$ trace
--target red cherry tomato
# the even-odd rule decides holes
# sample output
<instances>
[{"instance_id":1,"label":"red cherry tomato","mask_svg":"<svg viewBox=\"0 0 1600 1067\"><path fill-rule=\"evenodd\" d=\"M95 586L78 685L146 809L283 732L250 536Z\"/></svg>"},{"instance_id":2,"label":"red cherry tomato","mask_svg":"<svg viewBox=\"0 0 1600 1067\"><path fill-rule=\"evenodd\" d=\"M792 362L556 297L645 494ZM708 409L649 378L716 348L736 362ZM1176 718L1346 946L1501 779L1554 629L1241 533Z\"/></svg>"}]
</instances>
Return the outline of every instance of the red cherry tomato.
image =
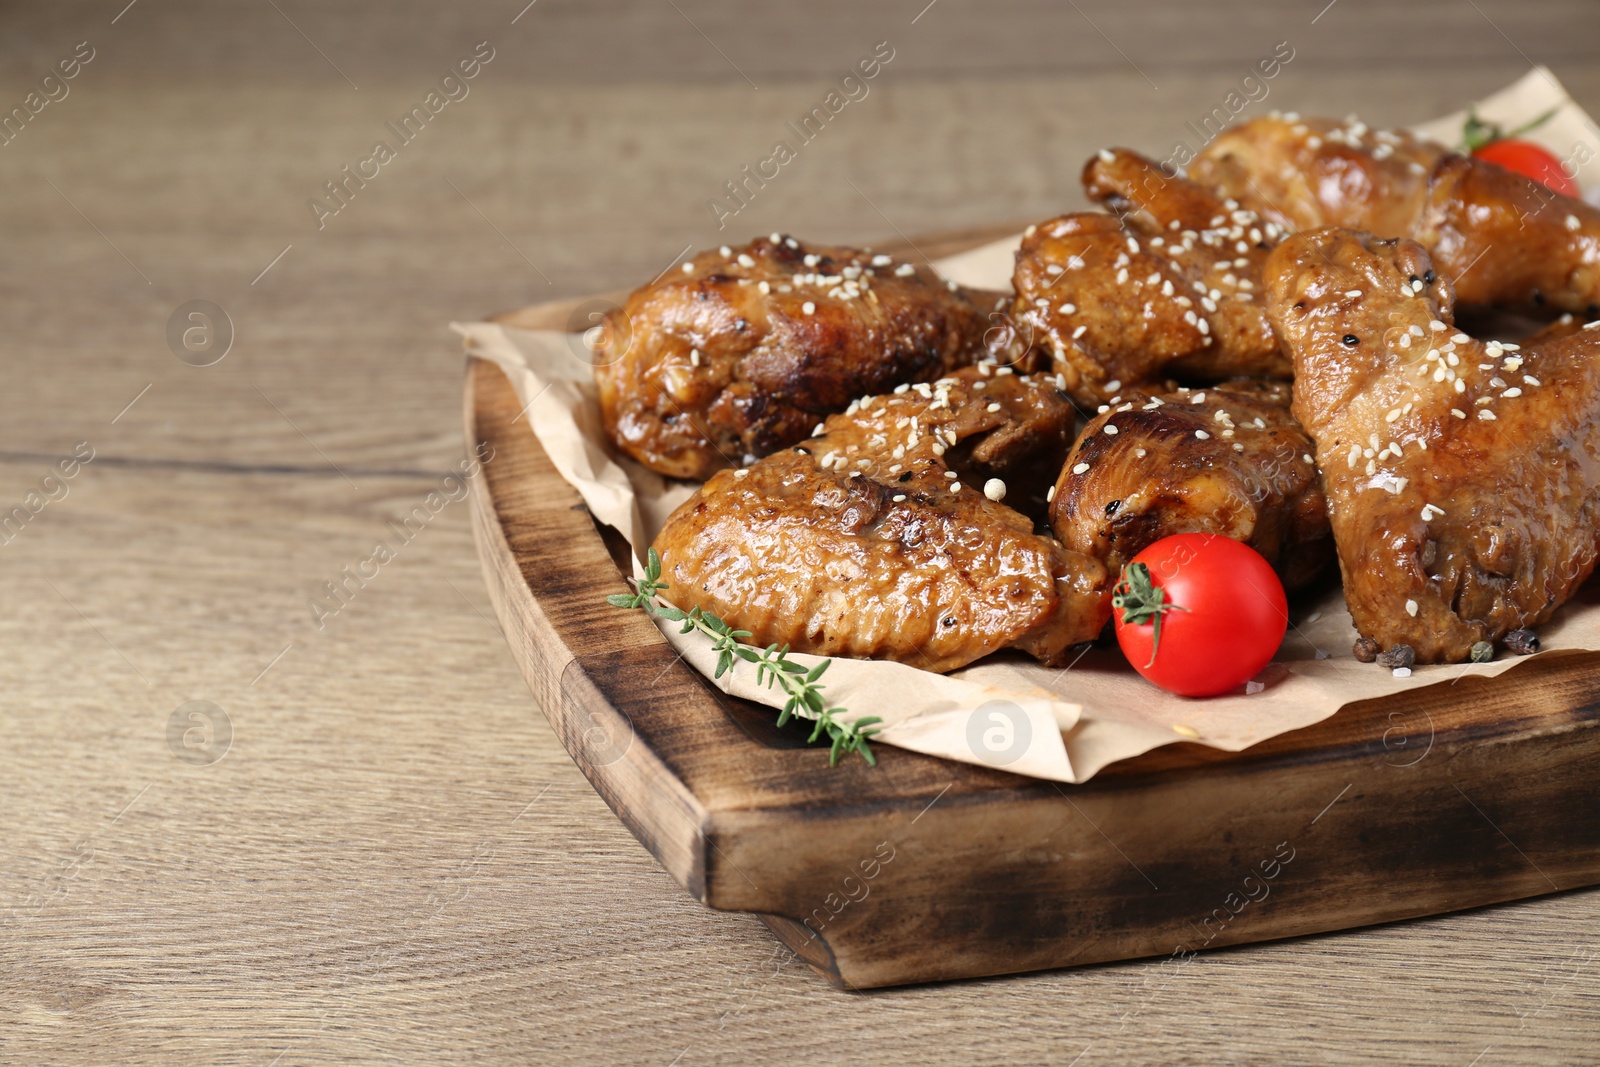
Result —
<instances>
[{"instance_id":1,"label":"red cherry tomato","mask_svg":"<svg viewBox=\"0 0 1600 1067\"><path fill-rule=\"evenodd\" d=\"M1288 619L1286 595L1276 574L1261 555L1243 543L1219 535L1192 533L1169 536L1146 548L1129 562L1114 592L1113 618L1118 642L1131 664L1151 683L1181 696L1210 696L1230 691L1252 678L1272 659L1283 641Z\"/></svg>"},{"instance_id":2,"label":"red cherry tomato","mask_svg":"<svg viewBox=\"0 0 1600 1067\"><path fill-rule=\"evenodd\" d=\"M1560 159L1542 147L1526 141L1515 139L1495 140L1473 151L1472 156L1492 163L1540 182L1555 192L1572 197L1580 196L1580 189L1576 181L1566 171Z\"/></svg>"}]
</instances>

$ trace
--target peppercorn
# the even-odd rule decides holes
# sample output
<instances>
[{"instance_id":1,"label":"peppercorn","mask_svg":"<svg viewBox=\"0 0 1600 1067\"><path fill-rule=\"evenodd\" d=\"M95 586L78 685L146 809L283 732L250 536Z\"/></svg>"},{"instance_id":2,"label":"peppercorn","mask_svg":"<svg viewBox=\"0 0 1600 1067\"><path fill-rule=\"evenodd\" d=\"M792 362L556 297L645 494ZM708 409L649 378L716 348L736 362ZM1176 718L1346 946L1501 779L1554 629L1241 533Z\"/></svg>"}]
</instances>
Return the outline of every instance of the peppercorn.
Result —
<instances>
[{"instance_id":1,"label":"peppercorn","mask_svg":"<svg viewBox=\"0 0 1600 1067\"><path fill-rule=\"evenodd\" d=\"M1415 653L1413 647L1407 644L1399 644L1379 654L1376 659L1380 666L1393 669L1404 668L1409 669L1415 664Z\"/></svg>"}]
</instances>

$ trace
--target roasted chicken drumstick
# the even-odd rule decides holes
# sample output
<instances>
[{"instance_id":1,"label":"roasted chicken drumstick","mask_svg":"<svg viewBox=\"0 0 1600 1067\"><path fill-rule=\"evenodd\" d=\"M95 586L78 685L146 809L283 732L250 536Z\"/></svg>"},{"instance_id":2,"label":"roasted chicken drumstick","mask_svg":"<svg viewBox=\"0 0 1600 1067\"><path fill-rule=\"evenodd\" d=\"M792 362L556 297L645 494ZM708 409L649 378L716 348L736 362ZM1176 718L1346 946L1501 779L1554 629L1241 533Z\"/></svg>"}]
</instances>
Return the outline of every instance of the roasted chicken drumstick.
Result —
<instances>
[{"instance_id":1,"label":"roasted chicken drumstick","mask_svg":"<svg viewBox=\"0 0 1600 1067\"><path fill-rule=\"evenodd\" d=\"M1053 473L1070 443L1071 409L1049 380L971 373L861 401L825 422L822 434L743 469L719 471L673 514L654 543L664 562L669 598L681 608L698 606L753 634L753 644L781 643L807 653L897 660L935 671L951 671L1002 648L1014 647L1054 663L1070 645L1095 638L1110 615L1107 574L1099 563L1035 532L1031 521L1000 500L1008 491L1000 478L975 474L971 462L990 472L1042 464ZM1052 442L1053 456L1040 457L1038 441Z\"/></svg>"},{"instance_id":2,"label":"roasted chicken drumstick","mask_svg":"<svg viewBox=\"0 0 1600 1067\"><path fill-rule=\"evenodd\" d=\"M1458 662L1468 658L1475 644L1542 623L1578 588L1595 566L1600 520L1600 331L1587 330L1523 346L1476 340L1454 330L1452 286L1437 274L1423 245L1339 229L1324 229L1291 237L1276 249L1267 264L1268 311L1294 358L1294 413L1315 441L1349 608L1359 632L1386 650L1409 644L1419 662Z\"/></svg>"},{"instance_id":3,"label":"roasted chicken drumstick","mask_svg":"<svg viewBox=\"0 0 1600 1067\"><path fill-rule=\"evenodd\" d=\"M1117 214L1091 212L1066 215L1029 228L1017 255L1012 316L1017 345L1047 354L1077 402L1091 407L1129 389L1156 386L1170 376L1191 381L1213 381L1237 376L1288 377L1288 363L1264 313L1257 286L1265 256L1281 235L1280 227L1215 196L1191 181L1165 176L1154 162L1127 150L1107 150L1090 159L1083 174L1086 191Z\"/></svg>"},{"instance_id":4,"label":"roasted chicken drumstick","mask_svg":"<svg viewBox=\"0 0 1600 1067\"><path fill-rule=\"evenodd\" d=\"M930 382L982 357L991 314L1004 307L1004 294L968 292L947 284L926 268L853 249L809 246L775 234L741 247L708 251L631 294L623 306L610 312L593 355L601 410L606 429L621 448L653 470L672 477L702 479L722 468L740 465L806 438L821 419L861 397L886 392L902 382Z\"/></svg>"},{"instance_id":5,"label":"roasted chicken drumstick","mask_svg":"<svg viewBox=\"0 0 1600 1067\"><path fill-rule=\"evenodd\" d=\"M1163 537L1179 533L1216 533L1251 545L1272 564L1289 591L1308 585L1333 557L1333 542L1311 441L1289 413L1289 387L1283 383L1230 383L1220 386L1158 394L1130 394L1091 421L1075 445L1056 484L1051 506L1051 526L1066 547L1101 560L1114 576L1140 551Z\"/></svg>"},{"instance_id":6,"label":"roasted chicken drumstick","mask_svg":"<svg viewBox=\"0 0 1600 1067\"><path fill-rule=\"evenodd\" d=\"M1472 305L1541 304L1594 318L1600 314L1600 209L1554 192L1531 179L1404 132L1370 129L1353 118L1343 122L1286 115L1257 119L1227 129L1200 152L1188 169L1192 179L1284 226L1301 231L1334 225L1369 231L1381 237L1410 237L1431 251L1432 268L1452 279L1459 302Z\"/></svg>"}]
</instances>

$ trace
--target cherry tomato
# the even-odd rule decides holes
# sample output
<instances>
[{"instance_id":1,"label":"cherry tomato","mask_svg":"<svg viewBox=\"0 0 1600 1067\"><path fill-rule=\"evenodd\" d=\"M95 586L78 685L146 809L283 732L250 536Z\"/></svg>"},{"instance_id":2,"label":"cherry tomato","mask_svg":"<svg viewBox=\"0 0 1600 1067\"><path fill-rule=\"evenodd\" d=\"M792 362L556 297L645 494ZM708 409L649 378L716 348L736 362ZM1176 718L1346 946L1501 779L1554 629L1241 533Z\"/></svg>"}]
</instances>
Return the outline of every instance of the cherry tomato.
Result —
<instances>
[{"instance_id":1,"label":"cherry tomato","mask_svg":"<svg viewBox=\"0 0 1600 1067\"><path fill-rule=\"evenodd\" d=\"M1113 618L1119 645L1134 668L1151 683L1181 696L1210 696L1230 691L1252 678L1272 659L1283 641L1288 619L1286 595L1276 574L1261 555L1243 543L1219 535L1192 533L1170 536L1152 544L1128 563L1114 592Z\"/></svg>"},{"instance_id":2,"label":"cherry tomato","mask_svg":"<svg viewBox=\"0 0 1600 1067\"><path fill-rule=\"evenodd\" d=\"M1568 174L1559 158L1542 147L1526 141L1515 139L1504 139L1491 142L1473 151L1473 156L1538 181L1557 193L1572 197L1580 197L1580 189L1576 181Z\"/></svg>"}]
</instances>

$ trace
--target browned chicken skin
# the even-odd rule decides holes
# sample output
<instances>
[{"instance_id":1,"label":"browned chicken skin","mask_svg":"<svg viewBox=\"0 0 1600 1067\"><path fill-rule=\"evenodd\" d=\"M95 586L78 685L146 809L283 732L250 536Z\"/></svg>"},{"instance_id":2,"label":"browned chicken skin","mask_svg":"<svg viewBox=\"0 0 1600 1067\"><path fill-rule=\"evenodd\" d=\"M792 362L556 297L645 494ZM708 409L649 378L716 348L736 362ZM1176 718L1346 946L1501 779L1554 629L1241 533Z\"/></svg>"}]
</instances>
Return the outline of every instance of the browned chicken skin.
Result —
<instances>
[{"instance_id":1,"label":"browned chicken skin","mask_svg":"<svg viewBox=\"0 0 1600 1067\"><path fill-rule=\"evenodd\" d=\"M709 251L632 293L622 308L613 311L594 353L601 411L607 431L623 450L657 472L674 477L700 479L803 440L825 415L843 410L854 399L887 391L903 382L932 381L984 355L984 335L1005 297L952 288L927 269L861 250L807 246L792 238L760 238L743 247Z\"/></svg>"},{"instance_id":2,"label":"browned chicken skin","mask_svg":"<svg viewBox=\"0 0 1600 1067\"><path fill-rule=\"evenodd\" d=\"M1116 210L1117 216L1094 212L1068 215L1028 228L1017 256L1013 318L1020 343L1048 355L1076 401L1090 407L1129 389L1156 386L1168 377L1207 382L1241 375L1287 377L1289 365L1264 313L1257 288L1264 257L1282 233L1277 225L1262 222L1184 179L1166 177L1154 163L1128 150L1100 152L1085 168L1084 183L1089 195Z\"/></svg>"},{"instance_id":3,"label":"browned chicken skin","mask_svg":"<svg viewBox=\"0 0 1600 1067\"><path fill-rule=\"evenodd\" d=\"M1316 443L1349 608L1359 631L1385 648L1410 644L1419 662L1456 662L1467 659L1473 644L1543 623L1594 569L1600 521L1600 331L1586 331L1522 346L1477 341L1454 331L1451 284L1442 278L1415 289L1410 278L1432 277L1429 253L1416 241L1379 241L1367 234L1327 228L1292 237L1277 248L1267 265L1268 308L1295 361L1294 412Z\"/></svg>"},{"instance_id":4,"label":"browned chicken skin","mask_svg":"<svg viewBox=\"0 0 1600 1067\"><path fill-rule=\"evenodd\" d=\"M1073 449L1056 485L1051 507L1051 526L1066 547L1097 558L1115 575L1141 550L1165 536L1191 532L1216 533L1251 545L1273 565L1288 590L1300 589L1313 580L1333 557L1333 541L1310 440L1288 411L1289 389L1283 383L1230 383L1226 386L1153 395L1133 394L1092 420Z\"/></svg>"},{"instance_id":5,"label":"browned chicken skin","mask_svg":"<svg viewBox=\"0 0 1600 1067\"><path fill-rule=\"evenodd\" d=\"M656 540L675 604L700 607L753 634L752 644L781 643L808 654L893 659L938 672L950 671L1003 648L1019 648L1050 664L1071 645L1095 638L1109 616L1108 576L1098 562L1064 548L1016 510L987 496L974 466L1016 471L1038 461L1054 472L1068 444L1071 411L1049 381L998 373L986 380L970 375L867 400L825 421L823 434L744 469L719 471L674 513ZM1024 436L1054 440L1054 457L1040 457L1038 444Z\"/></svg>"},{"instance_id":6,"label":"browned chicken skin","mask_svg":"<svg viewBox=\"0 0 1600 1067\"><path fill-rule=\"evenodd\" d=\"M1457 300L1470 305L1542 304L1592 317L1600 313L1600 208L1555 193L1538 182L1402 131L1370 130L1361 122L1283 116L1262 118L1227 129L1198 154L1188 170L1191 178L1294 230L1336 225L1369 231L1383 237L1410 237L1431 250L1433 268L1454 280Z\"/></svg>"}]
</instances>

